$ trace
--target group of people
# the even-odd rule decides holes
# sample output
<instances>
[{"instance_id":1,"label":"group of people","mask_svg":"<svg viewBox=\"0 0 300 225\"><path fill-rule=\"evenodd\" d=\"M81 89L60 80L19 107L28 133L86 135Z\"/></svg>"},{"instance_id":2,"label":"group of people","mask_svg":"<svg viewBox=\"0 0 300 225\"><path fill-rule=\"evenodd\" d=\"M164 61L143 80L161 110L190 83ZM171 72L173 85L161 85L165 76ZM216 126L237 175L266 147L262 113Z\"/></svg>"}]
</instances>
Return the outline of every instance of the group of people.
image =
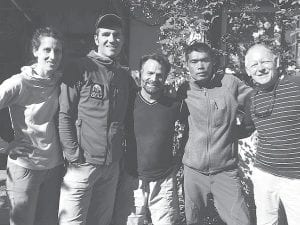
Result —
<instances>
[{"instance_id":1,"label":"group of people","mask_svg":"<svg viewBox=\"0 0 300 225\"><path fill-rule=\"evenodd\" d=\"M258 145L253 179L257 221L258 225L277 225L279 202L284 206L289 225L296 225L300 220L300 77L286 75L279 68L279 57L267 46L258 43L249 49L245 58L246 71L253 80L254 88L250 87L233 75L217 72L215 54L207 44L195 42L185 48L186 65L190 75L190 80L182 84L175 97L164 92L164 85L171 66L166 58L156 53L141 57L139 72L140 85L136 85L127 68L120 65L117 60L124 42L122 19L114 14L106 14L98 18L94 38L97 48L84 57L62 65L63 45L62 35L53 28L47 27L37 29L32 39L32 51L36 61L33 65L22 67L21 72L4 81L0 86L0 108L9 107L15 138L6 148L8 153L7 174L7 190L10 206L10 225L110 225L142 225L146 217L150 217L154 225L171 225L180 224L176 179L179 164L173 154L174 129L176 120L185 125L185 130L181 145L184 150L183 161L184 169L184 193L186 221L188 225L202 225L207 212L208 194L212 193L215 206L222 220L229 225L252 225L241 187L238 171L237 139L251 135L255 128L258 133Z\"/></svg>"}]
</instances>

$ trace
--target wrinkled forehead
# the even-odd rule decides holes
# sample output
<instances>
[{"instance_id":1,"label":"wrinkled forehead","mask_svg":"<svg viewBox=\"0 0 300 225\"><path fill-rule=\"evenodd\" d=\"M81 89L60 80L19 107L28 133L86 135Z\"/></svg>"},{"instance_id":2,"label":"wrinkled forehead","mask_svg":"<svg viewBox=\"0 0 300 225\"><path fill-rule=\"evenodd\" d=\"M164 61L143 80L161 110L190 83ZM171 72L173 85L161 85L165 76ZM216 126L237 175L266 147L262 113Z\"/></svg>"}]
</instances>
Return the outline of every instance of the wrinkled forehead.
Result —
<instances>
[{"instance_id":1,"label":"wrinkled forehead","mask_svg":"<svg viewBox=\"0 0 300 225\"><path fill-rule=\"evenodd\" d=\"M153 72L158 72L164 74L166 70L165 66L163 64L156 60L152 59L148 59L148 60L144 62L141 68L141 71L146 72L144 71L148 72L150 71Z\"/></svg>"},{"instance_id":2,"label":"wrinkled forehead","mask_svg":"<svg viewBox=\"0 0 300 225\"><path fill-rule=\"evenodd\" d=\"M257 47L255 47L251 49L249 49L245 57L245 62L246 66L251 63L254 62L265 60L274 60L276 56L274 54L271 50L265 47L261 46Z\"/></svg>"}]
</instances>

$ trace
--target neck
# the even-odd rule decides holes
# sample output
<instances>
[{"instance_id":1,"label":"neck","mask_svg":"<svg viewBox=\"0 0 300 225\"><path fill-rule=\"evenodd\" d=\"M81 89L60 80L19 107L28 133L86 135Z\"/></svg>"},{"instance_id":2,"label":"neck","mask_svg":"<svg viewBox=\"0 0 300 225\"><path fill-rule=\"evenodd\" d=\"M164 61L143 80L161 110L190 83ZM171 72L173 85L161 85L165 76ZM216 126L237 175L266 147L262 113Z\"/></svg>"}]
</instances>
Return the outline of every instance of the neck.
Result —
<instances>
[{"instance_id":1,"label":"neck","mask_svg":"<svg viewBox=\"0 0 300 225\"><path fill-rule=\"evenodd\" d=\"M160 97L161 97L162 93L161 91L156 93L151 94L147 93L144 89L141 89L140 94L141 92L141 95L147 102L152 103L156 102Z\"/></svg>"},{"instance_id":2,"label":"neck","mask_svg":"<svg viewBox=\"0 0 300 225\"><path fill-rule=\"evenodd\" d=\"M34 70L38 76L39 75L41 77L46 78L51 77L52 72L47 72L43 71L43 69L37 65L34 69Z\"/></svg>"},{"instance_id":3,"label":"neck","mask_svg":"<svg viewBox=\"0 0 300 225\"><path fill-rule=\"evenodd\" d=\"M214 73L209 79L203 80L196 80L192 78L192 82L193 82L201 88L206 88L210 86L212 82L212 81L215 77Z\"/></svg>"},{"instance_id":4,"label":"neck","mask_svg":"<svg viewBox=\"0 0 300 225\"><path fill-rule=\"evenodd\" d=\"M279 77L271 83L266 86L262 85L258 85L258 87L261 91L266 92L271 92L275 90L273 89L276 89L279 82L282 77Z\"/></svg>"},{"instance_id":5,"label":"neck","mask_svg":"<svg viewBox=\"0 0 300 225\"><path fill-rule=\"evenodd\" d=\"M101 52L97 51L98 52L95 51L96 54L104 61L110 62L114 61L114 58L109 57L102 54Z\"/></svg>"}]
</instances>

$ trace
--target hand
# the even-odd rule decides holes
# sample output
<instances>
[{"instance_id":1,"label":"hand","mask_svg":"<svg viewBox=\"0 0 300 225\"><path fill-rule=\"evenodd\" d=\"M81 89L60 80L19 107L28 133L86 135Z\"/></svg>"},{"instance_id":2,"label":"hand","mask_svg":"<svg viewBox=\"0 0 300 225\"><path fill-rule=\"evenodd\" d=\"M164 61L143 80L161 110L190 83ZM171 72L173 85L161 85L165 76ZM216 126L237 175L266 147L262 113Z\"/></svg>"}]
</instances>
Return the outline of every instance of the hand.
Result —
<instances>
[{"instance_id":1,"label":"hand","mask_svg":"<svg viewBox=\"0 0 300 225\"><path fill-rule=\"evenodd\" d=\"M0 153L3 154L8 154L8 147L9 143L5 141L0 137Z\"/></svg>"},{"instance_id":2,"label":"hand","mask_svg":"<svg viewBox=\"0 0 300 225\"><path fill-rule=\"evenodd\" d=\"M16 146L12 148L8 151L10 158L15 159L17 159L19 157L28 157L28 155L33 151L29 149L22 146Z\"/></svg>"},{"instance_id":3,"label":"hand","mask_svg":"<svg viewBox=\"0 0 300 225\"><path fill-rule=\"evenodd\" d=\"M77 166L79 166L85 163L85 160L81 157L80 157L77 159L72 161L68 161L68 165Z\"/></svg>"},{"instance_id":4,"label":"hand","mask_svg":"<svg viewBox=\"0 0 300 225\"><path fill-rule=\"evenodd\" d=\"M236 125L240 126L243 122L245 116L245 112L241 110L238 110L237 113L236 121Z\"/></svg>"}]
</instances>

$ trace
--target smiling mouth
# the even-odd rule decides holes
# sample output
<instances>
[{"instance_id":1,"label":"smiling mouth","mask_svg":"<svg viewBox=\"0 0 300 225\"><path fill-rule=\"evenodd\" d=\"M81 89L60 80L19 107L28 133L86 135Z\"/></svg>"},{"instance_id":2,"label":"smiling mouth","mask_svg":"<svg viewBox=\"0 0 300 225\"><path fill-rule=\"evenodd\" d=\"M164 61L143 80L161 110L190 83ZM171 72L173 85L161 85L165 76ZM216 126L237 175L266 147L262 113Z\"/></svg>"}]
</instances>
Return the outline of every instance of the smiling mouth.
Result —
<instances>
[{"instance_id":1,"label":"smiling mouth","mask_svg":"<svg viewBox=\"0 0 300 225\"><path fill-rule=\"evenodd\" d=\"M260 74L256 74L256 76L261 77L267 76L269 74L267 73L262 73Z\"/></svg>"},{"instance_id":2,"label":"smiling mouth","mask_svg":"<svg viewBox=\"0 0 300 225\"><path fill-rule=\"evenodd\" d=\"M157 83L147 83L147 86L150 87L159 87L161 85Z\"/></svg>"},{"instance_id":3,"label":"smiling mouth","mask_svg":"<svg viewBox=\"0 0 300 225\"><path fill-rule=\"evenodd\" d=\"M117 49L117 46L105 46L108 48L113 49Z\"/></svg>"},{"instance_id":4,"label":"smiling mouth","mask_svg":"<svg viewBox=\"0 0 300 225\"><path fill-rule=\"evenodd\" d=\"M47 63L51 65L55 65L57 63L52 61L50 62L48 61Z\"/></svg>"}]
</instances>

